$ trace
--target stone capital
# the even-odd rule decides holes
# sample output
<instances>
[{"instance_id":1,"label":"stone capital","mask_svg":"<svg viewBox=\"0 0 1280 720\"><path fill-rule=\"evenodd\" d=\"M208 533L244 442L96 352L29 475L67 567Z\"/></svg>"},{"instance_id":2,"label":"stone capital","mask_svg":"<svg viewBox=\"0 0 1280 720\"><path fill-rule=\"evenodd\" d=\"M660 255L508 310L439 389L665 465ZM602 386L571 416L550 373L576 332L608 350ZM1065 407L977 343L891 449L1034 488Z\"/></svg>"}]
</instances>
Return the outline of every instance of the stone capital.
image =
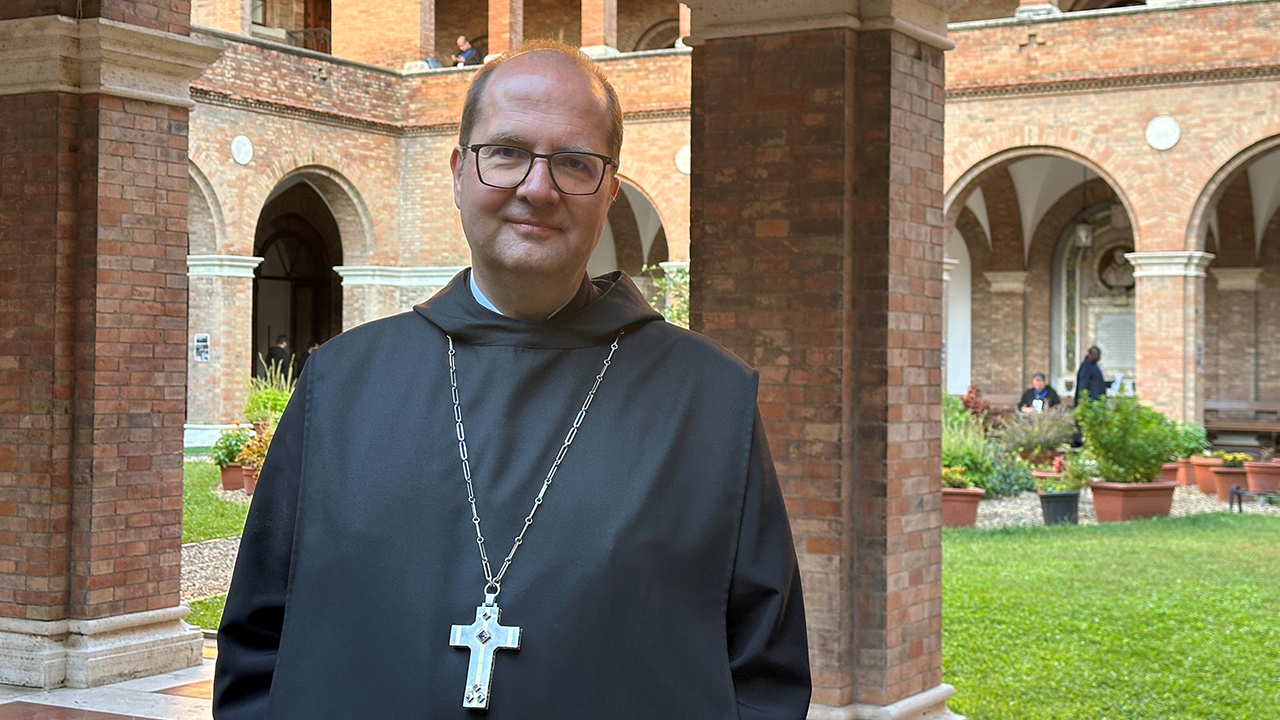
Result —
<instances>
[{"instance_id":1,"label":"stone capital","mask_svg":"<svg viewBox=\"0 0 1280 720\"><path fill-rule=\"evenodd\" d=\"M77 20L63 16L42 16L0 21L0 61L7 69L0 77L0 95L52 92L99 94L189 108L194 107L189 95L189 83L200 76L220 55L223 44L210 38L177 35L100 18Z\"/></svg>"},{"instance_id":2,"label":"stone capital","mask_svg":"<svg viewBox=\"0 0 1280 720\"><path fill-rule=\"evenodd\" d=\"M943 258L943 273L942 278L944 283L950 282L952 270L960 264L960 259L950 258Z\"/></svg>"},{"instance_id":3,"label":"stone capital","mask_svg":"<svg viewBox=\"0 0 1280 720\"><path fill-rule=\"evenodd\" d=\"M688 4L691 11L691 35L687 44L698 45L709 39L753 36L841 28L863 31L894 30L941 51L956 47L947 37L946 25L949 12L962 4L964 0L783 0L744 0L732 2L728 0L691 0Z\"/></svg>"},{"instance_id":4,"label":"stone capital","mask_svg":"<svg viewBox=\"0 0 1280 720\"><path fill-rule=\"evenodd\" d=\"M366 286L416 287L440 287L445 285L465 267L461 266L436 266L414 267L376 266L348 266L335 266L333 270L341 276L343 287Z\"/></svg>"},{"instance_id":5,"label":"stone capital","mask_svg":"<svg viewBox=\"0 0 1280 720\"><path fill-rule=\"evenodd\" d=\"M1021 294L1025 292L1026 286L1027 271L991 271L983 274L990 284L990 291L994 294Z\"/></svg>"},{"instance_id":6,"label":"stone capital","mask_svg":"<svg viewBox=\"0 0 1280 720\"><path fill-rule=\"evenodd\" d=\"M187 255L188 277L233 277L250 278L254 277L254 271L264 258L252 256L222 255Z\"/></svg>"},{"instance_id":7,"label":"stone capital","mask_svg":"<svg viewBox=\"0 0 1280 720\"><path fill-rule=\"evenodd\" d=\"M1218 290L1223 292L1230 291L1255 292L1258 288L1258 280L1263 268L1256 267L1214 267L1207 270L1216 280Z\"/></svg>"},{"instance_id":8,"label":"stone capital","mask_svg":"<svg viewBox=\"0 0 1280 720\"><path fill-rule=\"evenodd\" d=\"M1198 251L1157 251L1155 252L1134 252L1123 255L1134 268L1134 278L1153 277L1206 277L1205 269L1215 255Z\"/></svg>"}]
</instances>

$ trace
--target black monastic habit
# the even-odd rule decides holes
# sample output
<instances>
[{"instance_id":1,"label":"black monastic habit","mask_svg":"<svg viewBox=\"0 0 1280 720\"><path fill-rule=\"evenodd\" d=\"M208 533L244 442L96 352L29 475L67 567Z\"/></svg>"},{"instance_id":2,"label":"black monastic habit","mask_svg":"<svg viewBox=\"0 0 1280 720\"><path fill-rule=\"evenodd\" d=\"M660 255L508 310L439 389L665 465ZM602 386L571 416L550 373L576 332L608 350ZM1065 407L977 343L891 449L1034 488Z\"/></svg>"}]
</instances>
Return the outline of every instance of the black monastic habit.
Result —
<instances>
[{"instance_id":1,"label":"black monastic habit","mask_svg":"<svg viewBox=\"0 0 1280 720\"><path fill-rule=\"evenodd\" d=\"M437 295L408 312L353 329L313 352L275 435L249 514L219 635L213 714L219 720L431 719L556 720L801 720L807 714L810 684L800 578L783 500L757 412L757 374L719 345L662 321L626 276L616 273L587 283L568 307L543 323L509 319L483 308L470 293L465 270ZM450 626L471 624L485 585L458 449L450 387L446 333L455 343L460 400L484 541L495 573L508 552L575 417L618 333L622 338L608 371L501 587L502 624L522 627L521 649L497 652L488 713L461 708L470 651L449 646Z\"/></svg>"}]
</instances>

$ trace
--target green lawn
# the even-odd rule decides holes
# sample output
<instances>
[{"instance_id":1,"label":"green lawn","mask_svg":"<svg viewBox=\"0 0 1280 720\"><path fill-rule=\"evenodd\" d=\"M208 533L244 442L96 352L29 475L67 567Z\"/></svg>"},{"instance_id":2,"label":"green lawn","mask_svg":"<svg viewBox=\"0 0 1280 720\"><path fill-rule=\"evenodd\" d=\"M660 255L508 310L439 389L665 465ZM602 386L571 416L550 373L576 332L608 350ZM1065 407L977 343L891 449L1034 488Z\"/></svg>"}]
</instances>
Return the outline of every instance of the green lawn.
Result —
<instances>
[{"instance_id":1,"label":"green lawn","mask_svg":"<svg viewBox=\"0 0 1280 720\"><path fill-rule=\"evenodd\" d=\"M1249 515L1208 514L1193 517L1090 526L1057 526L994 531L950 530L944 532L943 679L958 689L949 707L975 720L1273 720L1280 705L1280 518Z\"/></svg>"},{"instance_id":2,"label":"green lawn","mask_svg":"<svg viewBox=\"0 0 1280 720\"><path fill-rule=\"evenodd\" d=\"M220 595L190 602L191 612L186 619L187 623L209 630L218 630L226 599L226 595Z\"/></svg>"},{"instance_id":3,"label":"green lawn","mask_svg":"<svg viewBox=\"0 0 1280 720\"><path fill-rule=\"evenodd\" d=\"M202 462L188 462L184 464L183 521L182 543L187 543L222 537L238 536L242 533L249 507L245 504L221 500L210 491L220 480L219 468L215 464Z\"/></svg>"}]
</instances>

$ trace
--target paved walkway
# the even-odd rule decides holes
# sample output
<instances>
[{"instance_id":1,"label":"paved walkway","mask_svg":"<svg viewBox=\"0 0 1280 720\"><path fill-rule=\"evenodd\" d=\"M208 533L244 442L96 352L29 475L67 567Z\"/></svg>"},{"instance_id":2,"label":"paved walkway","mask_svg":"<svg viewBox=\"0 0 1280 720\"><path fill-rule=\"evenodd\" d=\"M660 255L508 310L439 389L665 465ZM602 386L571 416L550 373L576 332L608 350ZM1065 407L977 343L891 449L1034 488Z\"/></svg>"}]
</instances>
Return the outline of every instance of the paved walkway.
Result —
<instances>
[{"instance_id":1,"label":"paved walkway","mask_svg":"<svg viewBox=\"0 0 1280 720\"><path fill-rule=\"evenodd\" d=\"M90 689L57 689L48 691L0 685L0 720L127 720L131 718L158 720L211 720L212 679L216 650L215 642L207 639L202 666Z\"/></svg>"}]
</instances>

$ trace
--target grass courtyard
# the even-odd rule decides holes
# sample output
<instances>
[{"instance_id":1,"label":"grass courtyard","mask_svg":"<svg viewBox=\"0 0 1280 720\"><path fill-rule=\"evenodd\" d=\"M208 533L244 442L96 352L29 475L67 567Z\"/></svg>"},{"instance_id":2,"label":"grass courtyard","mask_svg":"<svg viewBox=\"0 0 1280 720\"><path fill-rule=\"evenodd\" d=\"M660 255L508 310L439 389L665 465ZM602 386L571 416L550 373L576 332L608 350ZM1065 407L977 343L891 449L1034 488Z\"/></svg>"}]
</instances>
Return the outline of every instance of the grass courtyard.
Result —
<instances>
[{"instance_id":1,"label":"grass courtyard","mask_svg":"<svg viewBox=\"0 0 1280 720\"><path fill-rule=\"evenodd\" d=\"M950 708L975 720L1271 720L1280 706L1280 518L1218 513L1190 517L1092 526L1065 526L995 530L947 530L943 542L943 640L944 680L958 688Z\"/></svg>"}]
</instances>

